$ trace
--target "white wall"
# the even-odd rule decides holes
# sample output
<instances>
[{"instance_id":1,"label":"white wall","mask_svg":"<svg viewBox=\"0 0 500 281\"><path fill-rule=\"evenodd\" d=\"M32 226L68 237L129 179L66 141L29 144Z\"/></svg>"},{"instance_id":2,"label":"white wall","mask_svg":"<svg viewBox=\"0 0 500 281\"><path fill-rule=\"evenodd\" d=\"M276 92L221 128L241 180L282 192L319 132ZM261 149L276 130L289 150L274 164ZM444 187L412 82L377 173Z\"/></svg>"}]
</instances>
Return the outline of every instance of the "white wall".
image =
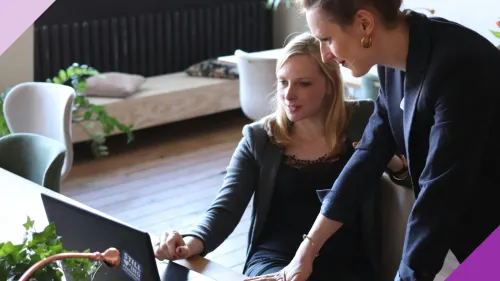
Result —
<instances>
[{"instance_id":1,"label":"white wall","mask_svg":"<svg viewBox=\"0 0 500 281\"><path fill-rule=\"evenodd\" d=\"M404 0L404 8L408 8L413 9L417 7L422 7L435 9L436 13L432 16L442 17L459 23L467 27L472 29L485 37L495 45L500 45L500 39L495 37L489 30L500 30L496 25L495 21L500 18L500 0ZM425 13L425 11L415 9L416 11Z\"/></svg>"},{"instance_id":2,"label":"white wall","mask_svg":"<svg viewBox=\"0 0 500 281\"><path fill-rule=\"evenodd\" d=\"M34 77L34 28L31 26L0 56L0 92L2 92L8 87L12 87L19 83L27 81L33 81Z\"/></svg>"},{"instance_id":3,"label":"white wall","mask_svg":"<svg viewBox=\"0 0 500 281\"><path fill-rule=\"evenodd\" d=\"M303 14L300 14L298 10L294 7L288 8L288 10L284 4L280 5L273 16L273 31L274 35L273 46L276 48L283 48L290 39L290 34L295 35L294 33L300 33L308 30L307 23Z\"/></svg>"},{"instance_id":4,"label":"white wall","mask_svg":"<svg viewBox=\"0 0 500 281\"><path fill-rule=\"evenodd\" d=\"M434 16L443 17L461 24L474 30L484 36L495 45L500 45L500 39L495 37L490 31L491 29L496 30L500 30L494 23L500 16L500 0L408 0L404 0L403 8L409 8L430 15L424 10L414 9L420 7L436 9ZM298 14L295 9L286 9L285 5L281 5L276 14L274 21L274 29L275 37L274 46L278 48L283 46L284 39L291 33L307 30L306 22L303 16Z\"/></svg>"},{"instance_id":5,"label":"white wall","mask_svg":"<svg viewBox=\"0 0 500 281\"><path fill-rule=\"evenodd\" d=\"M404 7L411 8L421 7L432 8L436 10L436 16L441 16L458 22L476 31L491 41L494 45L500 45L500 39L493 36L489 30L494 29L500 30L499 28L495 26L495 22L500 16L500 0L404 0ZM33 66L34 62L33 45L33 27L30 27L7 51L0 56L0 91L21 82L33 80ZM275 48L283 47L289 35L293 33L306 31L308 30L304 16L299 14L295 8L286 9L285 5L281 5L278 9L274 18L273 27L275 36L273 44Z\"/></svg>"}]
</instances>

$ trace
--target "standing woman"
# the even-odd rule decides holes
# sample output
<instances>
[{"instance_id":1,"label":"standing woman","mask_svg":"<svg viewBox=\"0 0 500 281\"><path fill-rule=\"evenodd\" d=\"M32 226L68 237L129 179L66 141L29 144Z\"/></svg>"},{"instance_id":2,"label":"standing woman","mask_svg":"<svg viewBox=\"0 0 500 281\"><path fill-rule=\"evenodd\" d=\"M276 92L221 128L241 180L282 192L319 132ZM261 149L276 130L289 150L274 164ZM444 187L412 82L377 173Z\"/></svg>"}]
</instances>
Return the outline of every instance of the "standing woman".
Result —
<instances>
[{"instance_id":1,"label":"standing woman","mask_svg":"<svg viewBox=\"0 0 500 281\"><path fill-rule=\"evenodd\" d=\"M303 238L303 233L307 232L313 224L321 207L322 194L327 193L354 151L353 144L358 138L355 127L363 126L366 112L373 112L373 103L369 101L350 102L344 100L343 85L338 63L322 63L319 41L309 33L303 33L293 38L286 46L276 66L275 112L260 120L244 126L243 135L231 159L221 188L211 205L191 231L182 234L171 230L163 233L155 246L155 256L161 260L185 259L195 255L205 255L217 249L230 235L241 220L247 206L253 197L251 218L244 270L246 276L255 276L278 272L291 262ZM364 197L364 204L359 204L352 221L325 243L314 265L314 273L310 276L311 280L320 281L376 281L376 247L373 243L372 231L378 227L371 223L373 205L376 194ZM400 157L393 155L387 166L389 174L398 177L406 170Z\"/></svg>"},{"instance_id":2,"label":"standing woman","mask_svg":"<svg viewBox=\"0 0 500 281\"><path fill-rule=\"evenodd\" d=\"M255 278L262 280L306 281L311 272L314 258L325 242L343 226L351 222L359 196L375 185L392 155L403 153L408 161L410 175L416 199L408 222L402 258L395 280L414 281L433 281L442 266L449 249L461 263L500 225L500 184L498 180L500 173L500 52L487 40L472 30L442 18L430 18L410 10L400 11L401 0L297 0L305 12L310 31L321 41L322 61L335 61L351 70L356 78L365 75L372 66L377 65L381 87L376 103L375 111L356 150L323 202L320 213L290 264L277 274Z\"/></svg>"}]
</instances>

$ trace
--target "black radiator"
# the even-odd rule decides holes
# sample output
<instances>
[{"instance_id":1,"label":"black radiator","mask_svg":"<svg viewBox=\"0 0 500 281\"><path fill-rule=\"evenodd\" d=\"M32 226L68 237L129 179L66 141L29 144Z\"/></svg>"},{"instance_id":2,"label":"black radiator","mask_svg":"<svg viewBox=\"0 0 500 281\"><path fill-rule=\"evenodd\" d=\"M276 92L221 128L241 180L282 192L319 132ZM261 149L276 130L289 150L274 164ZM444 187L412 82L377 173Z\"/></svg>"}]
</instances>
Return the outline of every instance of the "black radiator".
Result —
<instances>
[{"instance_id":1,"label":"black radiator","mask_svg":"<svg viewBox=\"0 0 500 281\"><path fill-rule=\"evenodd\" d=\"M35 23L35 81L43 81L57 74L60 68L64 68L75 62L92 66L101 72L115 71L150 76L182 71L193 64L206 59L232 54L236 48L248 51L258 51L272 48L272 11L266 10L263 0L189 1L173 1L164 0L153 5L147 1L129 0L108 0L94 1L98 8L93 10L87 6L79 8L75 3L68 12L69 2L78 3L84 1L58 0ZM110 9L106 9L103 3L109 1L114 2ZM121 14L118 7L125 2L126 7Z\"/></svg>"}]
</instances>

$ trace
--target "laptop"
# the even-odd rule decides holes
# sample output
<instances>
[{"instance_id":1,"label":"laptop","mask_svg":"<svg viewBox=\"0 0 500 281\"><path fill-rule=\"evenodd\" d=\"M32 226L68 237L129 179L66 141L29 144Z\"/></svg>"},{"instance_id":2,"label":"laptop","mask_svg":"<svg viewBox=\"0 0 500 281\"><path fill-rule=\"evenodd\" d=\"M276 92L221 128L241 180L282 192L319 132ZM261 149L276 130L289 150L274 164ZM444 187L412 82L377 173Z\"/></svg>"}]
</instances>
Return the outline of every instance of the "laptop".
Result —
<instances>
[{"instance_id":1,"label":"laptop","mask_svg":"<svg viewBox=\"0 0 500 281\"><path fill-rule=\"evenodd\" d=\"M189 269L172 262L166 264L155 259L151 238L149 234L118 221L109 216L99 214L95 211L74 205L43 193L41 195L48 221L55 224L57 234L61 239L64 249L81 252L88 249L92 252L103 252L110 247L114 247L120 251L121 261L117 268L112 268L103 264L95 274L94 281L179 281L192 280L193 274ZM198 274L196 280L205 281L214 281Z\"/></svg>"}]
</instances>

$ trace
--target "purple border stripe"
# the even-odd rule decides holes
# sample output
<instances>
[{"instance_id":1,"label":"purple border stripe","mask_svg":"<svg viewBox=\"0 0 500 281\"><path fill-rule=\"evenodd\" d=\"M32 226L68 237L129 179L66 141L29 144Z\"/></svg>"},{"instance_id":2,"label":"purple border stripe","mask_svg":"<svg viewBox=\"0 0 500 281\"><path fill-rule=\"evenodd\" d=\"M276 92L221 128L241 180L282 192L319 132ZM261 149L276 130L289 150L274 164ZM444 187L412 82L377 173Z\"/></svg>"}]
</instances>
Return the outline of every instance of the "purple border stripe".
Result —
<instances>
[{"instance_id":1,"label":"purple border stripe","mask_svg":"<svg viewBox=\"0 0 500 281\"><path fill-rule=\"evenodd\" d=\"M0 0L0 55L2 55L33 23L55 0Z\"/></svg>"},{"instance_id":2,"label":"purple border stripe","mask_svg":"<svg viewBox=\"0 0 500 281\"><path fill-rule=\"evenodd\" d=\"M500 226L456 269L452 273L445 281L487 281L500 280Z\"/></svg>"}]
</instances>

